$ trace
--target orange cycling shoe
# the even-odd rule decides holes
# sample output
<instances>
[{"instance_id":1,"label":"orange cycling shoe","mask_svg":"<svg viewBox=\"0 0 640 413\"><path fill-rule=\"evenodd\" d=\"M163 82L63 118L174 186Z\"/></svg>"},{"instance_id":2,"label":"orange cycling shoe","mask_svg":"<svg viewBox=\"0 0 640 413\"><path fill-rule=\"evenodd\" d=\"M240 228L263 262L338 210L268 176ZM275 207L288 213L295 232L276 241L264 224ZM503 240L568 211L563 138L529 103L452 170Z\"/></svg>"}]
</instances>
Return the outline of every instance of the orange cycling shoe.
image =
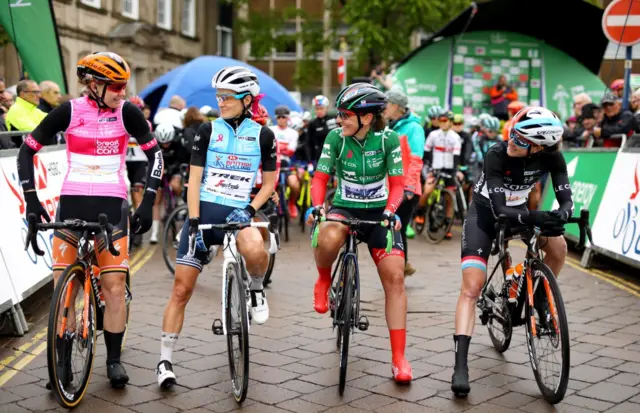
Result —
<instances>
[{"instance_id":1,"label":"orange cycling shoe","mask_svg":"<svg viewBox=\"0 0 640 413\"><path fill-rule=\"evenodd\" d=\"M414 221L418 224L424 224L425 220L425 219L424 215L417 215L414 217Z\"/></svg>"},{"instance_id":2,"label":"orange cycling shoe","mask_svg":"<svg viewBox=\"0 0 640 413\"><path fill-rule=\"evenodd\" d=\"M395 359L392 363L392 372L394 379L397 383L407 383L411 382L412 378L412 369L410 364L404 357L402 359L396 362Z\"/></svg>"}]
</instances>

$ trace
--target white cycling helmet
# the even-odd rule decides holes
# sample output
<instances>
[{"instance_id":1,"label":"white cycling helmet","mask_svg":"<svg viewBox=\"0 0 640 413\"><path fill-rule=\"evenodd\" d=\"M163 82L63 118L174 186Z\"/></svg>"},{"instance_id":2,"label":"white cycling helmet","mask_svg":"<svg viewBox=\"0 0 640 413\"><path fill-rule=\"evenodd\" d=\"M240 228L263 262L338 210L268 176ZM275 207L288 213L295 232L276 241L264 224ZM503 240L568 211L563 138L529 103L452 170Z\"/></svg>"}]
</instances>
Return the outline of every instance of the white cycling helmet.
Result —
<instances>
[{"instance_id":1,"label":"white cycling helmet","mask_svg":"<svg viewBox=\"0 0 640 413\"><path fill-rule=\"evenodd\" d=\"M302 116L302 120L308 122L312 120L312 116L310 112L309 111L305 111Z\"/></svg>"},{"instance_id":2,"label":"white cycling helmet","mask_svg":"<svg viewBox=\"0 0 640 413\"><path fill-rule=\"evenodd\" d=\"M257 76L248 68L240 66L229 66L231 67L226 67L217 72L212 79L212 87L216 89L229 89L239 94L240 93L248 92L251 96L255 97L259 94L260 90L259 82Z\"/></svg>"},{"instance_id":3,"label":"white cycling helmet","mask_svg":"<svg viewBox=\"0 0 640 413\"><path fill-rule=\"evenodd\" d=\"M160 144L168 143L172 142L175 138L175 130L174 126L170 123L164 123L159 125L158 125L154 133L156 139Z\"/></svg>"},{"instance_id":4,"label":"white cycling helmet","mask_svg":"<svg viewBox=\"0 0 640 413\"><path fill-rule=\"evenodd\" d=\"M300 131L304 126L302 118L296 113L297 116L293 116L293 113L289 120L289 126L296 131Z\"/></svg>"},{"instance_id":5,"label":"white cycling helmet","mask_svg":"<svg viewBox=\"0 0 640 413\"><path fill-rule=\"evenodd\" d=\"M544 146L552 146L558 144L561 140L564 129L562 123L556 114L550 110L543 107L525 107L514 115L510 136L514 136L525 139L536 144Z\"/></svg>"},{"instance_id":6,"label":"white cycling helmet","mask_svg":"<svg viewBox=\"0 0 640 413\"><path fill-rule=\"evenodd\" d=\"M203 105L199 110L200 113L204 116L205 116L213 109L212 107L208 105Z\"/></svg>"}]
</instances>

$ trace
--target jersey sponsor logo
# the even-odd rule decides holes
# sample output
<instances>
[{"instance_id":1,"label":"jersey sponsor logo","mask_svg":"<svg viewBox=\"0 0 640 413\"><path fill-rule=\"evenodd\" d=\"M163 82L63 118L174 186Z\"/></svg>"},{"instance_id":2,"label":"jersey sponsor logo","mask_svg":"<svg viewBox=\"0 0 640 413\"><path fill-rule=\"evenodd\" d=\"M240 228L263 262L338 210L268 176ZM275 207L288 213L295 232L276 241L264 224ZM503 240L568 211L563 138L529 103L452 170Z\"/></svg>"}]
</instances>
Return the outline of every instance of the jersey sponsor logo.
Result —
<instances>
[{"instance_id":1,"label":"jersey sponsor logo","mask_svg":"<svg viewBox=\"0 0 640 413\"><path fill-rule=\"evenodd\" d=\"M355 180L357 179L356 172L350 171L343 171L343 175L345 179L351 179Z\"/></svg>"},{"instance_id":2,"label":"jersey sponsor logo","mask_svg":"<svg viewBox=\"0 0 640 413\"><path fill-rule=\"evenodd\" d=\"M355 184L343 181L341 183L341 193L342 197L345 201L360 202L371 202L385 200L387 197L387 193L386 186L384 181L380 181L369 184Z\"/></svg>"},{"instance_id":3,"label":"jersey sponsor logo","mask_svg":"<svg viewBox=\"0 0 640 413\"><path fill-rule=\"evenodd\" d=\"M341 160L341 163L345 166L351 168L356 168L357 166L356 164L352 162L348 162L345 160Z\"/></svg>"},{"instance_id":4,"label":"jersey sponsor logo","mask_svg":"<svg viewBox=\"0 0 640 413\"><path fill-rule=\"evenodd\" d=\"M393 163L397 163L402 161L402 157L401 150L400 146L399 146L396 148L391 152L393 157L392 159Z\"/></svg>"},{"instance_id":5,"label":"jersey sponsor logo","mask_svg":"<svg viewBox=\"0 0 640 413\"><path fill-rule=\"evenodd\" d=\"M555 192L558 192L566 190L571 190L570 184L561 184L554 188Z\"/></svg>"},{"instance_id":6,"label":"jersey sponsor logo","mask_svg":"<svg viewBox=\"0 0 640 413\"><path fill-rule=\"evenodd\" d=\"M118 118L116 117L110 117L106 118L102 118L98 120L98 123L115 122L116 122Z\"/></svg>"},{"instance_id":7,"label":"jersey sponsor logo","mask_svg":"<svg viewBox=\"0 0 640 413\"><path fill-rule=\"evenodd\" d=\"M238 156L234 155L229 155L227 159L230 161L234 161L238 160Z\"/></svg>"},{"instance_id":8,"label":"jersey sponsor logo","mask_svg":"<svg viewBox=\"0 0 640 413\"><path fill-rule=\"evenodd\" d=\"M526 176L533 175L537 174L541 172L541 170L536 170L532 171L524 171L524 175Z\"/></svg>"},{"instance_id":9,"label":"jersey sponsor logo","mask_svg":"<svg viewBox=\"0 0 640 413\"><path fill-rule=\"evenodd\" d=\"M349 159L353 158L353 154L352 150L348 150L348 152L346 156L347 159Z\"/></svg>"},{"instance_id":10,"label":"jersey sponsor logo","mask_svg":"<svg viewBox=\"0 0 640 413\"><path fill-rule=\"evenodd\" d=\"M528 190L533 185L529 184L522 185L510 184L503 184L505 188L511 191L517 191Z\"/></svg>"},{"instance_id":11,"label":"jersey sponsor logo","mask_svg":"<svg viewBox=\"0 0 640 413\"><path fill-rule=\"evenodd\" d=\"M366 156L373 156L382 152L381 148L380 150L374 151L363 151L363 154Z\"/></svg>"},{"instance_id":12,"label":"jersey sponsor logo","mask_svg":"<svg viewBox=\"0 0 640 413\"><path fill-rule=\"evenodd\" d=\"M327 173L331 173L331 169L327 166L322 164L318 164L317 167L317 168L319 171Z\"/></svg>"},{"instance_id":13,"label":"jersey sponsor logo","mask_svg":"<svg viewBox=\"0 0 640 413\"><path fill-rule=\"evenodd\" d=\"M228 169L234 170L249 171L252 169L252 163L247 161L235 160L228 160L226 163L225 167Z\"/></svg>"},{"instance_id":14,"label":"jersey sponsor logo","mask_svg":"<svg viewBox=\"0 0 640 413\"><path fill-rule=\"evenodd\" d=\"M366 166L369 168L376 168L383 164L384 159L379 157L377 158L372 158L366 159Z\"/></svg>"},{"instance_id":15,"label":"jersey sponsor logo","mask_svg":"<svg viewBox=\"0 0 640 413\"><path fill-rule=\"evenodd\" d=\"M256 137L248 136L239 136L238 139L241 140L245 140L250 142L254 142L256 141Z\"/></svg>"},{"instance_id":16,"label":"jersey sponsor logo","mask_svg":"<svg viewBox=\"0 0 640 413\"><path fill-rule=\"evenodd\" d=\"M155 153L155 157L153 166L151 176L158 179L161 179L162 175L163 167L163 158L162 153L163 152L159 151Z\"/></svg>"},{"instance_id":17,"label":"jersey sponsor logo","mask_svg":"<svg viewBox=\"0 0 640 413\"><path fill-rule=\"evenodd\" d=\"M223 172L211 171L210 176L214 178L221 178L228 179L232 181L237 181L250 182L252 177L248 174L242 174L244 175L227 173Z\"/></svg>"},{"instance_id":18,"label":"jersey sponsor logo","mask_svg":"<svg viewBox=\"0 0 640 413\"><path fill-rule=\"evenodd\" d=\"M389 170L389 175L392 176L398 176L403 175L403 169L401 168L394 168Z\"/></svg>"},{"instance_id":19,"label":"jersey sponsor logo","mask_svg":"<svg viewBox=\"0 0 640 413\"><path fill-rule=\"evenodd\" d=\"M223 134L219 134L217 137L216 142L215 140L216 144L218 142L223 142L224 138L224 135Z\"/></svg>"},{"instance_id":20,"label":"jersey sponsor logo","mask_svg":"<svg viewBox=\"0 0 640 413\"><path fill-rule=\"evenodd\" d=\"M213 169L209 171L203 186L203 190L215 196L242 200L248 198L253 186L254 173L242 172L230 173L226 171Z\"/></svg>"},{"instance_id":21,"label":"jersey sponsor logo","mask_svg":"<svg viewBox=\"0 0 640 413\"><path fill-rule=\"evenodd\" d=\"M96 155L116 155L120 153L120 143L118 139L114 140L96 140Z\"/></svg>"}]
</instances>

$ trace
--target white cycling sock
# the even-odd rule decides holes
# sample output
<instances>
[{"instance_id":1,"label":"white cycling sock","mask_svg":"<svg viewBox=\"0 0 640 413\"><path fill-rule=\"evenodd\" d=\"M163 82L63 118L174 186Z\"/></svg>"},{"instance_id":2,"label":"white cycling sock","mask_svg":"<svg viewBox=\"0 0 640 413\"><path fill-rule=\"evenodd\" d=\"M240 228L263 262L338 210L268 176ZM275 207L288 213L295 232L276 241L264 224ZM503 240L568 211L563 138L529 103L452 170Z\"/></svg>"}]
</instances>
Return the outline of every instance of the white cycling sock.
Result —
<instances>
[{"instance_id":1,"label":"white cycling sock","mask_svg":"<svg viewBox=\"0 0 640 413\"><path fill-rule=\"evenodd\" d=\"M156 239L160 224L160 221L158 220L154 220L152 223L151 229L151 233L150 237Z\"/></svg>"},{"instance_id":2,"label":"white cycling sock","mask_svg":"<svg viewBox=\"0 0 640 413\"><path fill-rule=\"evenodd\" d=\"M172 362L172 353L179 336L178 333L168 333L163 331L161 337L161 350L160 361L165 361Z\"/></svg>"},{"instance_id":3,"label":"white cycling sock","mask_svg":"<svg viewBox=\"0 0 640 413\"><path fill-rule=\"evenodd\" d=\"M251 276L251 280L250 289L252 291L259 291L264 289L263 284L264 276L258 277Z\"/></svg>"}]
</instances>

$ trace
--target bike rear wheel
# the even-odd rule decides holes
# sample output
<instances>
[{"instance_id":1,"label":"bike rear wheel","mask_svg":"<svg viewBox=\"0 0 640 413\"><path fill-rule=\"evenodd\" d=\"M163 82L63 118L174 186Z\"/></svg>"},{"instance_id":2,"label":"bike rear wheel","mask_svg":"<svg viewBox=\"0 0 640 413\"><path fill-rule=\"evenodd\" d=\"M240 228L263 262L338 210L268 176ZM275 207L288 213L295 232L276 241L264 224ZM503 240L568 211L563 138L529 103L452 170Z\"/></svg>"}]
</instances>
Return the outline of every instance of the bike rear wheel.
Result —
<instances>
[{"instance_id":1,"label":"bike rear wheel","mask_svg":"<svg viewBox=\"0 0 640 413\"><path fill-rule=\"evenodd\" d=\"M163 233L163 243L162 248L164 261L171 274L175 274L175 266L179 241L178 236L183 227L185 219L187 219L188 213L188 209L186 204L184 204L174 209L165 222Z\"/></svg>"},{"instance_id":2,"label":"bike rear wheel","mask_svg":"<svg viewBox=\"0 0 640 413\"><path fill-rule=\"evenodd\" d=\"M83 264L76 263L66 268L59 278L51 300L47 334L47 363L49 380L55 397L60 405L66 408L76 407L82 399L87 389L93 366L97 333L96 326L96 298L90 283L89 275ZM84 352L83 360L74 360L74 349L81 357Z\"/></svg>"},{"instance_id":3,"label":"bike rear wheel","mask_svg":"<svg viewBox=\"0 0 640 413\"><path fill-rule=\"evenodd\" d=\"M357 304L354 299L355 265L355 258L348 257L344 265L342 298L340 306L342 311L340 319L341 334L340 351L339 393L342 397L345 387L348 362L348 357L350 336L354 322L353 318L355 314L354 308Z\"/></svg>"},{"instance_id":4,"label":"bike rear wheel","mask_svg":"<svg viewBox=\"0 0 640 413\"><path fill-rule=\"evenodd\" d=\"M228 356L234 398L238 403L242 403L245 399L247 394L249 375L249 338L248 327L249 323L247 311L247 300L245 286L239 268L236 264L229 264L227 267L227 278L226 315L225 313L226 320Z\"/></svg>"},{"instance_id":5,"label":"bike rear wheel","mask_svg":"<svg viewBox=\"0 0 640 413\"><path fill-rule=\"evenodd\" d=\"M450 231L453 221L453 217L446 223L446 202L447 198L453 207L455 200L452 192L446 189L442 189L440 193L439 199L433 201L427 208L425 216L425 226L427 238L432 243L437 244L443 241L446 235Z\"/></svg>"},{"instance_id":6,"label":"bike rear wheel","mask_svg":"<svg viewBox=\"0 0 640 413\"><path fill-rule=\"evenodd\" d=\"M527 318L527 344L531 363L534 375L539 388L545 400L553 405L559 402L565 397L568 384L570 367L570 349L568 324L564 304L558 284L554 275L550 268L541 261L533 260L530 268L534 300L534 309L530 308L528 300L526 310ZM558 360L554 357L546 357L548 350L557 350L560 357L559 365L555 364L550 358ZM545 370L549 367L553 368L552 373ZM533 323L535 310L535 326Z\"/></svg>"}]
</instances>

